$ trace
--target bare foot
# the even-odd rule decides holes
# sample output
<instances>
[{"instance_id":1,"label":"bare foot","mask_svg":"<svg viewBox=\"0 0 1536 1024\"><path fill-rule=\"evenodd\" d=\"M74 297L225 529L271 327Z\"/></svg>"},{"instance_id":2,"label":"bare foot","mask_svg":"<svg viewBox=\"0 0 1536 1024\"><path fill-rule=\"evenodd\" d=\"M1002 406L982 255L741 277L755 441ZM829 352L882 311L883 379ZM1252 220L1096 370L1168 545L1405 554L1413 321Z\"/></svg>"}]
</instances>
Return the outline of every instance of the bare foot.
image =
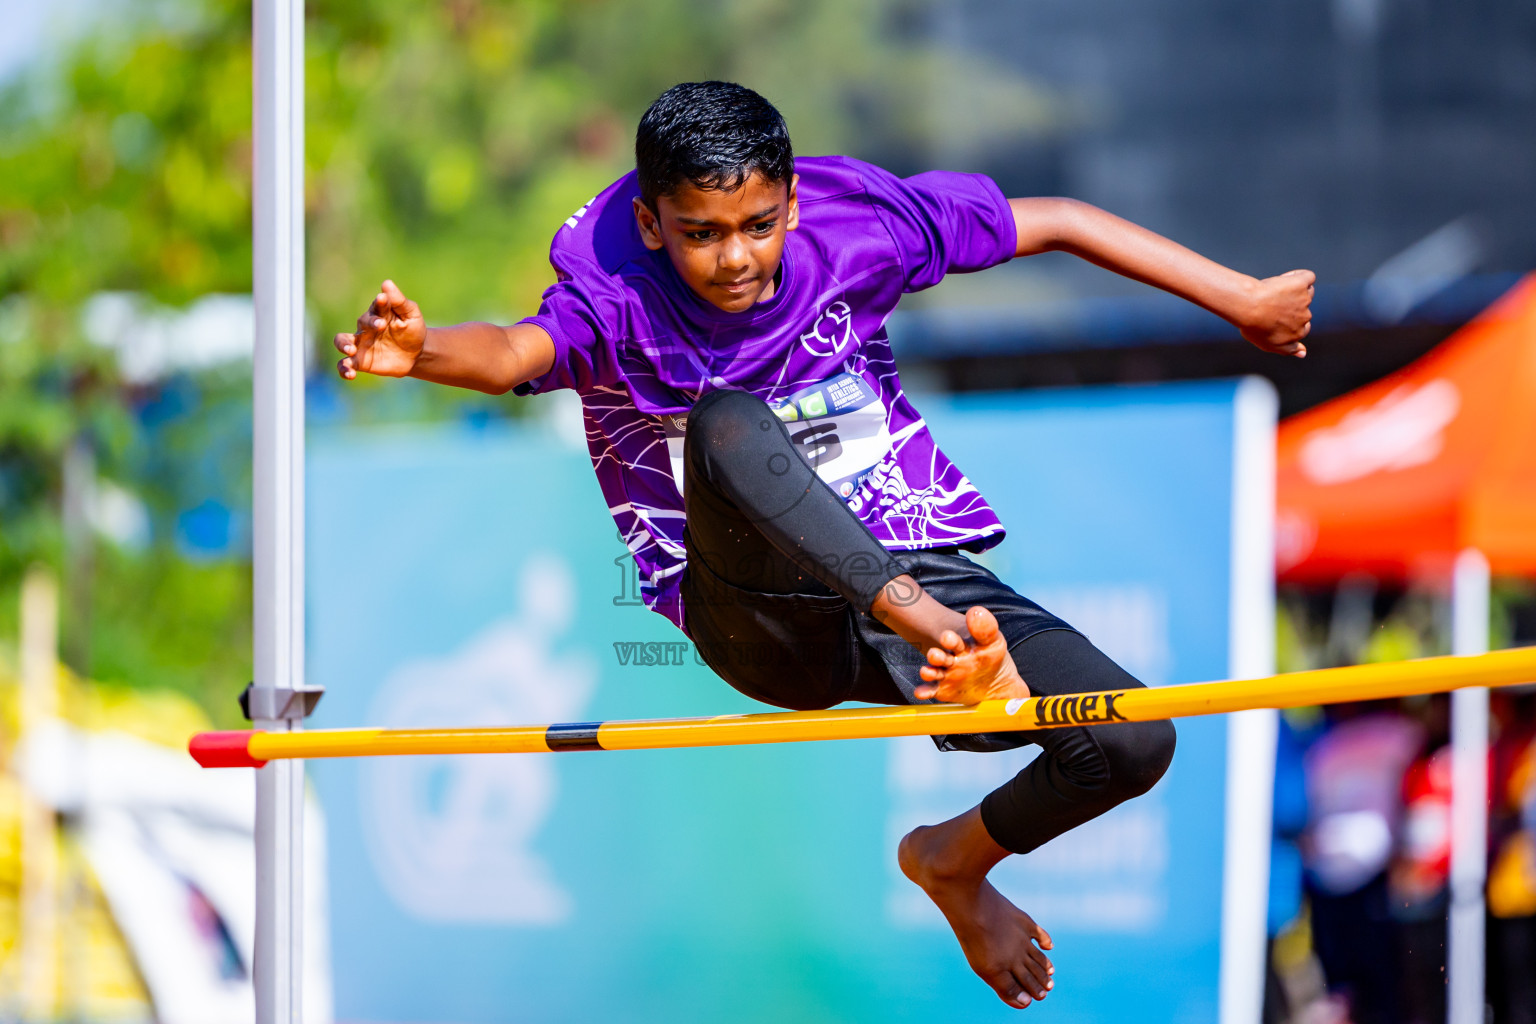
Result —
<instances>
[{"instance_id":1,"label":"bare foot","mask_svg":"<svg viewBox=\"0 0 1536 1024\"><path fill-rule=\"evenodd\" d=\"M901 840L897 858L905 875L921 887L939 908L951 926L972 969L1009 1005L1023 1009L1052 990L1054 967L1042 951L1053 948L1050 936L1028 915L1011 904L986 880L986 872L1009 853L992 841L981 822L977 809L941 825L919 827Z\"/></svg>"},{"instance_id":2,"label":"bare foot","mask_svg":"<svg viewBox=\"0 0 1536 1024\"><path fill-rule=\"evenodd\" d=\"M924 682L914 689L917 699L936 699L948 703L975 704L984 700L1024 698L1031 693L1015 666L994 615L985 607L975 606L966 613L965 621L970 637L969 642L953 630L945 630L940 637L941 647L930 647L927 653L928 664L922 667L919 674Z\"/></svg>"}]
</instances>

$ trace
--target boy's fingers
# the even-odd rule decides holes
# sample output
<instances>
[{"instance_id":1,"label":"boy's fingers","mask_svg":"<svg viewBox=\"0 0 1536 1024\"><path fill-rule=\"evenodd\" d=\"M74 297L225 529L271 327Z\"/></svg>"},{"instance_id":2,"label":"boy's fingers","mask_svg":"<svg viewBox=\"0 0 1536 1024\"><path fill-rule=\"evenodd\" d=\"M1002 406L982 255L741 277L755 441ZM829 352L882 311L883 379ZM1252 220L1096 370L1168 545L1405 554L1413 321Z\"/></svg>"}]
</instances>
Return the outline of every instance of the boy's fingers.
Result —
<instances>
[{"instance_id":1,"label":"boy's fingers","mask_svg":"<svg viewBox=\"0 0 1536 1024\"><path fill-rule=\"evenodd\" d=\"M389 306L400 319L407 320L421 317L419 309L413 301L407 298L393 281L386 279L381 288Z\"/></svg>"},{"instance_id":2,"label":"boy's fingers","mask_svg":"<svg viewBox=\"0 0 1536 1024\"><path fill-rule=\"evenodd\" d=\"M356 339L354 334L338 333L333 340L334 347L339 351L347 355L352 355L355 351L356 347L355 343Z\"/></svg>"},{"instance_id":3,"label":"boy's fingers","mask_svg":"<svg viewBox=\"0 0 1536 1024\"><path fill-rule=\"evenodd\" d=\"M350 380L355 378L356 371L352 362L350 359L343 359L337 363L338 374L344 379Z\"/></svg>"}]
</instances>

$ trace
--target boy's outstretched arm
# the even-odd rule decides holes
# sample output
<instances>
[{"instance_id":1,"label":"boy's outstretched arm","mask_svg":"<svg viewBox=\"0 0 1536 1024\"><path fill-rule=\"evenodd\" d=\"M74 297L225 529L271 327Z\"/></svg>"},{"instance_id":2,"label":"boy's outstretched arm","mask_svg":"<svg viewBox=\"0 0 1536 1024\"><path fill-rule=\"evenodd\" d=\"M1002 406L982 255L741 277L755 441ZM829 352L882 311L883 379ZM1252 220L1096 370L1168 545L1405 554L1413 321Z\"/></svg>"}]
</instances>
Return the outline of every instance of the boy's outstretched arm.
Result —
<instances>
[{"instance_id":1,"label":"boy's outstretched arm","mask_svg":"<svg viewBox=\"0 0 1536 1024\"><path fill-rule=\"evenodd\" d=\"M344 355L336 366L342 379L353 380L359 372L396 377L408 376L492 394L504 394L516 385L546 373L552 367L556 350L547 332L526 323L505 327L476 322L429 329L417 304L406 297L392 281L386 280L367 311L358 319L355 332L336 334L333 345Z\"/></svg>"},{"instance_id":2,"label":"boy's outstretched arm","mask_svg":"<svg viewBox=\"0 0 1536 1024\"><path fill-rule=\"evenodd\" d=\"M1066 251L1119 274L1150 284L1192 301L1238 327L1243 337L1264 351L1304 357L1307 351L1302 341L1310 331L1314 273L1300 269L1262 280L1231 270L1157 234L1090 205L1064 198L1022 198L1010 200L1018 233L1017 256L1025 256L1047 251Z\"/></svg>"}]
</instances>

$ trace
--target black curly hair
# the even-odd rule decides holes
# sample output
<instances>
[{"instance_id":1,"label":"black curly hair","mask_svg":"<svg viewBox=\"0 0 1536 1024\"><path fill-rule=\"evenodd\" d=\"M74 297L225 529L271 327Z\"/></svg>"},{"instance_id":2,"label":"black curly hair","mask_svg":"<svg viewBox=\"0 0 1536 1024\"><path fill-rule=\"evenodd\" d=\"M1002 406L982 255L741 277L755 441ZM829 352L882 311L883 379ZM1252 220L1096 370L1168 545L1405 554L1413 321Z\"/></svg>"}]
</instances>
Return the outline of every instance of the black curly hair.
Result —
<instances>
[{"instance_id":1,"label":"black curly hair","mask_svg":"<svg viewBox=\"0 0 1536 1024\"><path fill-rule=\"evenodd\" d=\"M785 122L776 108L755 91L731 82L710 81L676 84L655 100L640 120L635 143L637 173L642 199L654 210L658 196L671 194L686 181L702 189L733 191L754 173L760 173L770 182L788 181L793 173L793 152Z\"/></svg>"}]
</instances>

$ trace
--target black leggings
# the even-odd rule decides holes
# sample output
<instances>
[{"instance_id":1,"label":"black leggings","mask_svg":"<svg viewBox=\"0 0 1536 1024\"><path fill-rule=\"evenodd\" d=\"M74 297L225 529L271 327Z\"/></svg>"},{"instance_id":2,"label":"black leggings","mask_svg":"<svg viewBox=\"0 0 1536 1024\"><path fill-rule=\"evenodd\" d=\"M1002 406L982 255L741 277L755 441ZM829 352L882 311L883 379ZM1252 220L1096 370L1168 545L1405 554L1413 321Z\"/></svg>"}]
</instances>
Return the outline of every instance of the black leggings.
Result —
<instances>
[{"instance_id":1,"label":"black leggings","mask_svg":"<svg viewBox=\"0 0 1536 1024\"><path fill-rule=\"evenodd\" d=\"M706 662L737 689L769 704L798 709L825 707L847 700L889 704L911 703L922 655L867 614L884 583L907 571L936 599L960 612L980 603L997 614L1016 665L1034 694L1053 695L1134 688L1143 686L1079 634L952 549L905 553L888 552L816 472L764 401L745 392L724 390L703 396L689 414L684 455L688 561L682 583L688 631ZM1044 753L981 803L982 820L996 843L1023 854L1152 787L1171 762L1176 736L1169 722L1144 722L943 739L947 749L998 749L1038 743Z\"/></svg>"}]
</instances>

